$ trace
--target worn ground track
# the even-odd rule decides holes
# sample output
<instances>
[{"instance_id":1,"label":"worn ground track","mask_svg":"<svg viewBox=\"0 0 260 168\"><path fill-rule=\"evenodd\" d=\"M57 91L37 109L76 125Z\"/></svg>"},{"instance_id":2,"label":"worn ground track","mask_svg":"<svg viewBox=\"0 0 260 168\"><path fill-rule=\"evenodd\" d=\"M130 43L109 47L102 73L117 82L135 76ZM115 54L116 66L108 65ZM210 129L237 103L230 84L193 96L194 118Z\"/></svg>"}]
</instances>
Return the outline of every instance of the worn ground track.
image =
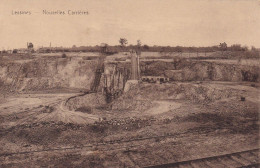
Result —
<instances>
[{"instance_id":1,"label":"worn ground track","mask_svg":"<svg viewBox=\"0 0 260 168\"><path fill-rule=\"evenodd\" d=\"M181 161L179 162L169 163L157 165L146 166L145 168L173 168L177 167L182 168L180 167L194 168L198 168L202 167L213 168L227 167L234 168L232 167L240 168L244 168L242 167L249 168L257 168L260 166L258 153L259 155L259 149L251 149L253 150L249 150L238 152L227 154L202 158L191 160Z\"/></svg>"}]
</instances>

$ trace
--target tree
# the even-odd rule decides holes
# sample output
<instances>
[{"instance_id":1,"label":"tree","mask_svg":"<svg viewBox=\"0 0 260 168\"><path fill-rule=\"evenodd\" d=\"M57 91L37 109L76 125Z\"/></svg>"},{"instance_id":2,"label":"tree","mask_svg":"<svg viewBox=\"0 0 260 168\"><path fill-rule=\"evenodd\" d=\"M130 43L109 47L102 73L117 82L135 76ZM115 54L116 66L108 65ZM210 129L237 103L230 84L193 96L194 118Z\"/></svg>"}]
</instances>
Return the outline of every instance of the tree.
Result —
<instances>
[{"instance_id":1,"label":"tree","mask_svg":"<svg viewBox=\"0 0 260 168\"><path fill-rule=\"evenodd\" d=\"M121 47L125 47L127 43L128 43L126 38L120 38L119 42L121 46Z\"/></svg>"},{"instance_id":2,"label":"tree","mask_svg":"<svg viewBox=\"0 0 260 168\"><path fill-rule=\"evenodd\" d=\"M144 45L143 47L145 50L149 50L149 46L148 45Z\"/></svg>"},{"instance_id":3,"label":"tree","mask_svg":"<svg viewBox=\"0 0 260 168\"><path fill-rule=\"evenodd\" d=\"M242 48L240 44L234 44L230 46L230 50L233 51L242 51Z\"/></svg>"},{"instance_id":4,"label":"tree","mask_svg":"<svg viewBox=\"0 0 260 168\"><path fill-rule=\"evenodd\" d=\"M251 47L251 51L257 51L256 47L252 46Z\"/></svg>"},{"instance_id":5,"label":"tree","mask_svg":"<svg viewBox=\"0 0 260 168\"><path fill-rule=\"evenodd\" d=\"M101 53L107 53L108 49L108 44L104 43L101 43L100 50L101 48Z\"/></svg>"},{"instance_id":6,"label":"tree","mask_svg":"<svg viewBox=\"0 0 260 168\"><path fill-rule=\"evenodd\" d=\"M242 49L242 51L248 51L248 49L249 51L248 46L243 46Z\"/></svg>"},{"instance_id":7,"label":"tree","mask_svg":"<svg viewBox=\"0 0 260 168\"><path fill-rule=\"evenodd\" d=\"M141 55L141 41L139 40L137 40L137 47L136 45L137 49L136 50L138 55Z\"/></svg>"},{"instance_id":8,"label":"tree","mask_svg":"<svg viewBox=\"0 0 260 168\"><path fill-rule=\"evenodd\" d=\"M141 46L141 41L139 40L137 40L137 47L140 48Z\"/></svg>"},{"instance_id":9,"label":"tree","mask_svg":"<svg viewBox=\"0 0 260 168\"><path fill-rule=\"evenodd\" d=\"M182 46L176 46L175 48L176 52L182 52L183 48Z\"/></svg>"},{"instance_id":10,"label":"tree","mask_svg":"<svg viewBox=\"0 0 260 168\"><path fill-rule=\"evenodd\" d=\"M227 50L227 45L224 41L224 43L220 43L220 45L219 46L222 52L222 56L223 54L223 52Z\"/></svg>"},{"instance_id":11,"label":"tree","mask_svg":"<svg viewBox=\"0 0 260 168\"><path fill-rule=\"evenodd\" d=\"M32 43L30 42L31 43L27 44L27 48L29 49L33 49L33 47L34 47Z\"/></svg>"},{"instance_id":12,"label":"tree","mask_svg":"<svg viewBox=\"0 0 260 168\"><path fill-rule=\"evenodd\" d=\"M13 49L13 53L18 53L18 50L17 49Z\"/></svg>"},{"instance_id":13,"label":"tree","mask_svg":"<svg viewBox=\"0 0 260 168\"><path fill-rule=\"evenodd\" d=\"M62 53L62 58L66 58L68 56L64 53Z\"/></svg>"}]
</instances>

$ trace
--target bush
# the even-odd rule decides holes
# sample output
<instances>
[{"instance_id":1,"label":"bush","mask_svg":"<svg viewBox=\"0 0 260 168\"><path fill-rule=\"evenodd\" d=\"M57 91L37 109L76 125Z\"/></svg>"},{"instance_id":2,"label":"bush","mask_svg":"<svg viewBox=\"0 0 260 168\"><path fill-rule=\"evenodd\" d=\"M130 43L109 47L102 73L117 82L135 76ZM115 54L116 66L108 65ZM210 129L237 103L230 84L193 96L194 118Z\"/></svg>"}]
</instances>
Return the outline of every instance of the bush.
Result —
<instances>
[{"instance_id":1,"label":"bush","mask_svg":"<svg viewBox=\"0 0 260 168\"><path fill-rule=\"evenodd\" d=\"M258 72L253 73L249 71L243 71L242 69L241 74L242 72L242 77L243 79L242 80L244 81L257 82L259 77L257 73Z\"/></svg>"},{"instance_id":2,"label":"bush","mask_svg":"<svg viewBox=\"0 0 260 168\"><path fill-rule=\"evenodd\" d=\"M64 52L62 55L62 58L66 58L67 56Z\"/></svg>"},{"instance_id":3,"label":"bush","mask_svg":"<svg viewBox=\"0 0 260 168\"><path fill-rule=\"evenodd\" d=\"M42 109L42 113L50 113L54 111L54 107L49 106L45 106L43 110Z\"/></svg>"}]
</instances>

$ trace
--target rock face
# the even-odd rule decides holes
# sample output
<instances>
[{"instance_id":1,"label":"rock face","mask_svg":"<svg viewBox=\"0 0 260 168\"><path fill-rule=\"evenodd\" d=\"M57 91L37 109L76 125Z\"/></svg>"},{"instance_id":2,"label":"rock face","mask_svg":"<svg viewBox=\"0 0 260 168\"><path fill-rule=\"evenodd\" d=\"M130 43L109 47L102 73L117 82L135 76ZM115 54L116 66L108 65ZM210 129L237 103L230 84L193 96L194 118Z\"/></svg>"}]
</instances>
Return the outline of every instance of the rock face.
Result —
<instances>
[{"instance_id":1,"label":"rock face","mask_svg":"<svg viewBox=\"0 0 260 168\"><path fill-rule=\"evenodd\" d=\"M0 62L0 90L17 91L39 91L48 89L71 88L89 90L94 78L97 65L97 60L85 60L79 57L71 58L44 58L15 60L7 62L5 61ZM199 61L185 60L175 62L153 61L145 61L141 62L141 75L146 76L164 76L169 78L174 81L202 81L206 80L213 81L229 81L238 82L243 81L260 82L260 67L240 64L231 64L220 62ZM105 62L104 72L100 80L100 85L98 90L113 98L122 92L125 88L126 81L131 77L131 64L126 62Z\"/></svg>"},{"instance_id":2,"label":"rock face","mask_svg":"<svg viewBox=\"0 0 260 168\"><path fill-rule=\"evenodd\" d=\"M24 62L20 62L2 63L0 69L0 84L7 86L10 90L21 91L42 90L46 89L61 88L80 88L89 89L94 76L96 61L90 60L75 59L61 58L50 59L46 58L42 58Z\"/></svg>"},{"instance_id":3,"label":"rock face","mask_svg":"<svg viewBox=\"0 0 260 168\"><path fill-rule=\"evenodd\" d=\"M256 82L260 81L260 66L253 66L237 64L220 63L203 61L193 61L179 62L175 65L174 62L162 62L158 61L156 62L148 62L142 63L142 75L164 76L169 78L175 81L203 81L207 80L212 81L229 81L238 82L243 81Z\"/></svg>"}]
</instances>

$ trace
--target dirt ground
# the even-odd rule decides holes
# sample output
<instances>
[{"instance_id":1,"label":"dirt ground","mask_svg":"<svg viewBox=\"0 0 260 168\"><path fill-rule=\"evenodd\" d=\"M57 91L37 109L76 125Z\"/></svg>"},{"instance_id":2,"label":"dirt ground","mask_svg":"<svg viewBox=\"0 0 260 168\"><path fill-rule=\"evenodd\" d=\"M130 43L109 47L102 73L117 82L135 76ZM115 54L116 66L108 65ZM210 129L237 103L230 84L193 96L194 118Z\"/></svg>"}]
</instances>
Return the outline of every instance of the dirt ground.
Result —
<instances>
[{"instance_id":1,"label":"dirt ground","mask_svg":"<svg viewBox=\"0 0 260 168\"><path fill-rule=\"evenodd\" d=\"M175 82L164 84L140 84L111 103L90 108L81 108L86 110L69 110L66 106L65 102L69 97L82 94L78 92L64 93L37 93L10 95L0 99L0 167L121 167L138 167L199 158L250 149L258 148L259 138L259 122L258 118L259 112L259 91L258 84L227 82Z\"/></svg>"}]
</instances>

